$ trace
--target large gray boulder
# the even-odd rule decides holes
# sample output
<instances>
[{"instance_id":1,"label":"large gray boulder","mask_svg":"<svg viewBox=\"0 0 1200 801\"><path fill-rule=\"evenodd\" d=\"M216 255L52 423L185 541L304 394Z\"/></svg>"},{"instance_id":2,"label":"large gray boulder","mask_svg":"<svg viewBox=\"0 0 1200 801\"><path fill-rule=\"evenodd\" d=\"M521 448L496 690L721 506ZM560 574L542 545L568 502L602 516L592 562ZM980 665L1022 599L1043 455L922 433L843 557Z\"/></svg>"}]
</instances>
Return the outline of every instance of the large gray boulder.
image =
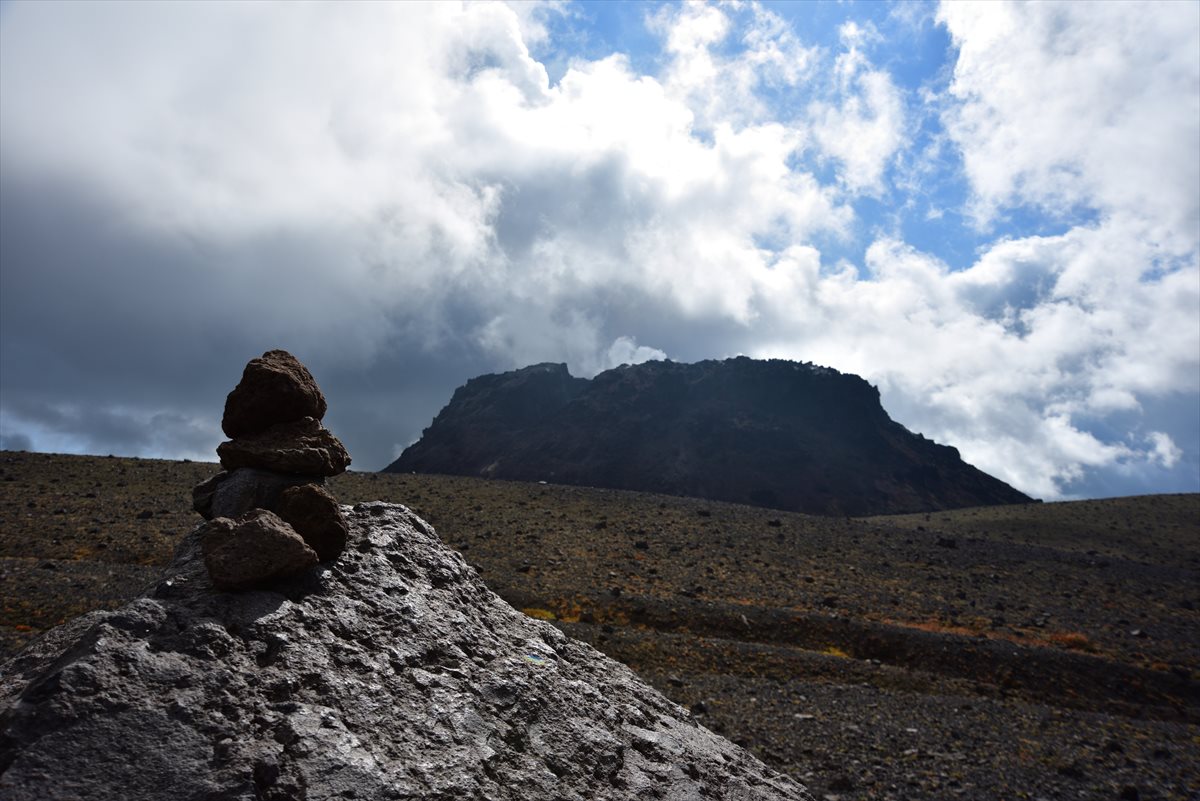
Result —
<instances>
[{"instance_id":1,"label":"large gray boulder","mask_svg":"<svg viewBox=\"0 0 1200 801\"><path fill-rule=\"evenodd\" d=\"M524 617L492 593L458 554L446 548L427 525L403 506L374 503L345 508L350 534L342 556L264 591L218 592L204 568L195 531L184 539L166 576L142 597L115 611L92 613L48 633L0 669L0 797L7 801L217 799L281 801L331 799L810 799L804 788L703 727L624 667L545 623Z\"/></svg>"}]
</instances>

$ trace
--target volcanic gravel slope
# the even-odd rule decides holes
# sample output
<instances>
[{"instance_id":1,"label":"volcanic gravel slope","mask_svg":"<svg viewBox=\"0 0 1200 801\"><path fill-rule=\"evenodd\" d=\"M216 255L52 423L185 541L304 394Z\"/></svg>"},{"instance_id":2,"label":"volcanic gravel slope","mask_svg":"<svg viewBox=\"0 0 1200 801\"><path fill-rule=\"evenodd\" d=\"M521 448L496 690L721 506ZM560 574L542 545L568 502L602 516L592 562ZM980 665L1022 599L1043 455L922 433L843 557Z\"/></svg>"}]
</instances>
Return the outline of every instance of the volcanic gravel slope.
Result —
<instances>
[{"instance_id":1,"label":"volcanic gravel slope","mask_svg":"<svg viewBox=\"0 0 1200 801\"><path fill-rule=\"evenodd\" d=\"M1200 495L1180 495L1002 507L854 520L813 517L705 501L616 491L436 476L349 473L330 482L343 502L385 499L409 505L478 568L490 587L511 603L622 660L674 700L691 707L707 725L805 782L818 798L1095 798L1192 799L1200 772L1200 612ZM179 535L196 524L186 489L216 471L214 465L5 452L0 457L0 568L4 570L3 645L12 650L39 630L92 606L113 605L165 563Z\"/></svg>"}]
</instances>

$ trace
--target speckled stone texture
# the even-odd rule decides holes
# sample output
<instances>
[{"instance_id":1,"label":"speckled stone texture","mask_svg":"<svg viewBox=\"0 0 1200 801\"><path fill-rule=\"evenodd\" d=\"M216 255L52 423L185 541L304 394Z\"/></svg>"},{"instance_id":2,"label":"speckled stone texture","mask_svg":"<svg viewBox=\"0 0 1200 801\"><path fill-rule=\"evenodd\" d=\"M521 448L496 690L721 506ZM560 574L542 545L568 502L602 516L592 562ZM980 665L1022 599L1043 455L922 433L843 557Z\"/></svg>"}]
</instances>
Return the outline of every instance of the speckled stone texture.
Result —
<instances>
[{"instance_id":1,"label":"speckled stone texture","mask_svg":"<svg viewBox=\"0 0 1200 801\"><path fill-rule=\"evenodd\" d=\"M802 787L706 729L624 667L544 623L522 616L492 593L458 554L445 547L427 525L403 506L375 503L345 509L350 535L342 557L266 589L240 593L217 592L204 569L195 532L184 539L166 576L144 596L115 611L90 613L48 633L0 670L0 796L8 801L75 799L359 799L811 799Z\"/></svg>"}]
</instances>

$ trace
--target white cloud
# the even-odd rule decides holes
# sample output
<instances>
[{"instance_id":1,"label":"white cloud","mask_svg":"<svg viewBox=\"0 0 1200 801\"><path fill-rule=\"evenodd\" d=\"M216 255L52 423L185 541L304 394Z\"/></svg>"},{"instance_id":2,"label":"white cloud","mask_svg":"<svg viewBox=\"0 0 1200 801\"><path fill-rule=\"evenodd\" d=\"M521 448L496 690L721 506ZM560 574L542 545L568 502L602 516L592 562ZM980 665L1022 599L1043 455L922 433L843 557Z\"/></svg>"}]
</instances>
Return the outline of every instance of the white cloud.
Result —
<instances>
[{"instance_id":1,"label":"white cloud","mask_svg":"<svg viewBox=\"0 0 1200 801\"><path fill-rule=\"evenodd\" d=\"M102 370L140 374L138 365L91 362L84 344L109 353L161 348L173 357L204 341L224 357L232 342L252 354L284 341L318 361L367 370L379 354L401 349L469 353L493 369L566 360L578 375L656 357L782 356L828 364L879 383L892 416L934 438L957 445L968 460L1035 495L1057 498L1088 472L1121 465L1175 467L1189 453L1158 420L1137 421L1148 399L1200 391L1200 275L1196 254L1196 86L1183 81L1194 24L1126 20L1109 6L1084 20L1074 7L953 4L941 13L962 52L943 116L962 155L980 214L989 219L1030 202L1061 213L1081 203L1101 214L1056 236L999 239L960 272L895 237L875 240L860 263L831 262L822 243L847 240L855 226L854 198L891 192L888 167L909 144L906 96L866 55L875 32L848 25L832 64L759 6L665 6L652 22L667 45L662 74L640 75L622 55L573 63L554 85L526 46L546 34L537 11L491 3L337 5L11 4L0 23L0 154L7 191L50 192L50 209L84 198L104 215L70 228L76 251L53 263L5 261L4 352L56 375ZM823 99L780 108L764 99L772 91L808 88ZM836 167L825 183L798 163L816 152ZM154 419L129 396L114 395L134 422ZM1135 420L1114 434L1090 424L1122 415ZM67 244L43 238L29 252Z\"/></svg>"},{"instance_id":2,"label":"white cloud","mask_svg":"<svg viewBox=\"0 0 1200 801\"><path fill-rule=\"evenodd\" d=\"M750 293L739 265L758 262L753 237L772 233L803 239L820 230L844 231L851 213L809 175L788 170L787 161L801 144L796 131L772 122L756 125L718 124L707 142L693 136L691 101L653 78L634 74L621 57L577 64L553 87L521 41L522 19L500 4L341 7L312 5L288 12L256 6L226 11L198 4L179 8L89 5L78 17L59 8L14 7L5 28L4 155L6 171L65 176L105 194L121 223L169 237L204 241L220 259L268 229L313 242L300 246L307 257L286 265L212 265L211 281L243 284L248 270L269 284L286 275L291 285L308 284L304 305L341 295L361 324L399 310L418 317L442 314L443 304L472 301L493 317L479 331L489 348L526 339L498 335L521 304L569 306L597 286L628 285L672 299L691 315L712 312L747 318ZM770 54L794 44L763 37L761 24L747 36L754 44L738 74L777 64ZM706 42L701 9L686 8L675 21L669 39ZM586 326L584 311L560 308L541 317ZM53 71L30 80L25 71L44 61ZM94 24L109 35L92 37Z\"/></svg>"},{"instance_id":3,"label":"white cloud","mask_svg":"<svg viewBox=\"0 0 1200 801\"><path fill-rule=\"evenodd\" d=\"M1172 441L1171 437L1163 432L1152 431L1147 434L1147 439L1153 447L1152 453L1154 458L1162 467L1170 469L1179 463L1183 455L1182 450Z\"/></svg>"},{"instance_id":4,"label":"white cloud","mask_svg":"<svg viewBox=\"0 0 1200 801\"><path fill-rule=\"evenodd\" d=\"M938 13L960 51L943 119L963 158L978 217L985 224L1027 205L1069 222L1081 211L1096 215L1094 222L1076 225L1061 236L997 242L972 268L946 277L977 316L1000 323L993 336L972 336L975 345L993 342L987 357L1011 368L1002 387L990 387L992 406L1025 407L1038 427L1020 426L1009 433L1044 451L1047 458L1006 474L1052 497L1086 468L1134 462L1178 464L1168 437L1101 442L1075 422L1141 410L1139 399L1200 390L1200 274L1196 265L1200 237L1200 160L1196 156L1200 138L1200 8L1192 4L997 4L944 3ZM1015 462L1012 449L1000 457L993 444L1005 433L998 427L965 449L984 467L1006 476L1002 461ZM970 378L946 365L952 398L988 382L986 375Z\"/></svg>"},{"instance_id":5,"label":"white cloud","mask_svg":"<svg viewBox=\"0 0 1200 801\"><path fill-rule=\"evenodd\" d=\"M1147 235L1174 253L1194 252L1200 232L1200 164L1195 155L1200 142L1200 96L1195 89L1200 68L1200 4L1175 2L1115 3L952 3L942 3L937 16L950 31L959 54L950 91L955 101L945 112L946 127L960 146L982 220L989 221L1009 205L1036 204L1046 211L1067 217L1080 206L1107 216L1127 217L1146 227Z\"/></svg>"},{"instance_id":6,"label":"white cloud","mask_svg":"<svg viewBox=\"0 0 1200 801\"><path fill-rule=\"evenodd\" d=\"M521 39L528 47L546 43L550 36L546 21L553 16L569 15L571 13L566 0L505 0L505 5L516 17Z\"/></svg>"},{"instance_id":7,"label":"white cloud","mask_svg":"<svg viewBox=\"0 0 1200 801\"><path fill-rule=\"evenodd\" d=\"M659 349L637 344L635 337L621 336L614 340L607 353L607 362L605 370L623 365L635 365L654 360L664 360L668 357L665 352Z\"/></svg>"},{"instance_id":8,"label":"white cloud","mask_svg":"<svg viewBox=\"0 0 1200 801\"><path fill-rule=\"evenodd\" d=\"M1057 498L1089 468L1151 462L1174 465L1156 438L1129 437L1105 442L1085 429L1086 421L1102 419L1115 412L1141 413L1138 398L1200 392L1200 357L1194 332L1200 330L1200 272L1193 265L1150 281L1123 267L1153 257L1153 244L1138 244L1112 228L1081 228L1059 237L1005 241L992 246L969 269L954 272L936 259L895 240L878 240L867 252L868 280L819 276L810 268L804 291L774 292L774 340L749 349L750 355L807 358L866 376L880 384L887 407L897 418L937 440L954 442L970 462L1040 497ZM1077 272L1084 268L1108 280L1077 281Z\"/></svg>"},{"instance_id":9,"label":"white cloud","mask_svg":"<svg viewBox=\"0 0 1200 801\"><path fill-rule=\"evenodd\" d=\"M824 154L841 162L840 180L850 191L880 194L883 190L883 175L888 165L903 144L905 127L905 112L901 94L886 71L873 69L861 46L878 39L879 34L873 28L860 26L851 21L841 26L840 34L846 51L838 55L834 69L839 104L817 102L810 110L816 144Z\"/></svg>"},{"instance_id":10,"label":"white cloud","mask_svg":"<svg viewBox=\"0 0 1200 801\"><path fill-rule=\"evenodd\" d=\"M696 2L663 5L647 22L664 38L665 50L670 57L664 71L663 82L668 92L691 109L701 130L708 130L722 123L740 125L751 124L771 115L772 111L756 91L762 87L795 87L809 75L817 56L816 47L806 47L784 21L775 14L756 3L719 6ZM735 37L741 46L734 54L723 53L720 46ZM737 29L726 10L737 13L743 28Z\"/></svg>"}]
</instances>

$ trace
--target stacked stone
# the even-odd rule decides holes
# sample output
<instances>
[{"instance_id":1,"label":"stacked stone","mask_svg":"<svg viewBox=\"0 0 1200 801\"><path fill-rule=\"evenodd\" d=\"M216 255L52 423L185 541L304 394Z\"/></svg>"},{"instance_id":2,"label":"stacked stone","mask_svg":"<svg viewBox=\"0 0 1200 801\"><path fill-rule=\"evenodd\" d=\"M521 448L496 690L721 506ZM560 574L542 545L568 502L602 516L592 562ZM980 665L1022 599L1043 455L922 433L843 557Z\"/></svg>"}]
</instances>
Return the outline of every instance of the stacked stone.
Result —
<instances>
[{"instance_id":1,"label":"stacked stone","mask_svg":"<svg viewBox=\"0 0 1200 801\"><path fill-rule=\"evenodd\" d=\"M271 350L248 363L239 384L227 397L221 428L231 438L217 447L223 471L193 489L193 506L208 522L201 527L200 542L208 571L216 587L233 590L253 588L295 574L315 564L336 558L344 548L348 526L335 497L324 487L326 478L344 472L351 459L341 442L320 424L328 404L308 369L287 351Z\"/></svg>"}]
</instances>

